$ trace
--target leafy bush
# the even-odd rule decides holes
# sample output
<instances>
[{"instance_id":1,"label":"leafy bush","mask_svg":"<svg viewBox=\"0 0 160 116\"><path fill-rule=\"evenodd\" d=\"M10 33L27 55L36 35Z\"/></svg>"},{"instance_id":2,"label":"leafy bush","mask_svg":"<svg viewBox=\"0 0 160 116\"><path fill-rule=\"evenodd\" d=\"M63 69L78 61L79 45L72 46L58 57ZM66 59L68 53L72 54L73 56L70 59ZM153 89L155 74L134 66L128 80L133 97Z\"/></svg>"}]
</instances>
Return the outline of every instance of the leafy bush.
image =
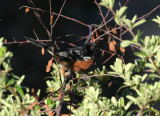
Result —
<instances>
[{"instance_id":1,"label":"leafy bush","mask_svg":"<svg viewBox=\"0 0 160 116\"><path fill-rule=\"evenodd\" d=\"M1 68L0 73L0 115L21 115L19 114L28 115L48 115L52 116L57 112L62 103L66 103L69 110L73 116L116 116L130 116L134 114L141 116L147 115L149 116L153 115L157 116L160 115L160 110L156 109L155 105L159 102L160 94L160 83L159 79L160 73L160 36L157 35L147 36L143 38L141 36L142 34L139 29L136 34L133 31L134 28L146 22L146 20L142 18L137 18L136 14L132 19L128 19L125 13L128 7L122 6L119 10L113 11L114 4L114 0L102 0L99 5L106 7L113 14L115 23L130 33L133 39L127 40L122 40L121 47L131 47L137 51L133 53L138 59L134 59L134 63L125 64L121 58L117 58L113 65L110 66L112 70L108 71L104 65L102 70L98 68L93 71L89 72L87 76L83 74L77 74L72 78L68 80L67 79L71 73L65 73L59 65L53 63L53 70L50 77L46 78L46 82L48 87L47 92L51 93L45 98L41 101L36 100L37 94L30 97L28 88L22 87L21 84L24 78L24 76L19 77L13 74L10 62L11 56L12 58L12 53L7 51L7 48L2 45L3 38L0 39L0 64ZM110 97L106 95L107 91L109 90L110 84L114 83L119 83L120 87L116 93ZM160 24L160 19L158 15L153 21ZM115 78L123 80L123 82L116 82ZM133 109L132 106L137 108Z\"/></svg>"},{"instance_id":2,"label":"leafy bush","mask_svg":"<svg viewBox=\"0 0 160 116\"><path fill-rule=\"evenodd\" d=\"M12 73L12 69L11 66L10 61L13 55L11 52L7 51L7 49L4 45L3 47L3 38L0 38L0 115L3 116L16 116L22 114L26 114L26 109L28 109L31 104L37 101L36 100L33 96L30 96L29 91L29 89L21 86L22 81L23 81L25 76L24 75L20 77L19 77ZM31 114L33 115L39 113L35 110L32 110ZM24 92L25 90L25 94Z\"/></svg>"}]
</instances>

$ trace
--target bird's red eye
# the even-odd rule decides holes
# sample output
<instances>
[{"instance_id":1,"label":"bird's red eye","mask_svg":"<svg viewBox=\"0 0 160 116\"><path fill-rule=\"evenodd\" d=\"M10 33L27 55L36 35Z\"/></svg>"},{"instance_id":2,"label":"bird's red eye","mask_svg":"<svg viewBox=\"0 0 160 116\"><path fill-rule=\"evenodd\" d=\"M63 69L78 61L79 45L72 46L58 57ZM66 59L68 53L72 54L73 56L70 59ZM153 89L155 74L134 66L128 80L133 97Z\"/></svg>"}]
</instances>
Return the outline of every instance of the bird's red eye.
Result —
<instances>
[{"instance_id":1,"label":"bird's red eye","mask_svg":"<svg viewBox=\"0 0 160 116\"><path fill-rule=\"evenodd\" d=\"M93 48L93 46L90 46L91 51Z\"/></svg>"}]
</instances>

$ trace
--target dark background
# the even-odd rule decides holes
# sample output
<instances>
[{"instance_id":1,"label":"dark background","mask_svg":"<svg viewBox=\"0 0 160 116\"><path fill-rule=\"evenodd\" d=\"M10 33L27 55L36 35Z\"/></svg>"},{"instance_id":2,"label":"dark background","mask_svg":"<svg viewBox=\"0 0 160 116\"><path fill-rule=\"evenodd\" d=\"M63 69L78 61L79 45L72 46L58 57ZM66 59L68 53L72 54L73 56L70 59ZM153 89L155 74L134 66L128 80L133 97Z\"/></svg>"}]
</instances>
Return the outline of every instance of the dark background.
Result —
<instances>
[{"instance_id":1,"label":"dark background","mask_svg":"<svg viewBox=\"0 0 160 116\"><path fill-rule=\"evenodd\" d=\"M22 6L27 5L27 0L0 0L0 9L1 7L0 14L0 37L5 37L8 42L12 42L14 37L16 41L25 41L24 36L35 38L33 33L33 29L36 31L40 39L48 39L46 34L44 30L35 17L31 10L29 13L25 13L24 9L18 9ZM41 49L33 45L29 44L12 44L10 45L6 45L10 51L14 54L12 61L13 72L17 75L21 76L22 75L26 76L25 80L23 84L24 86L28 86L31 88L43 88L44 91L45 85L44 77L49 76L51 73L46 73L45 69L49 59L52 57L47 53L43 56L40 51ZM95 0L67 0L64 8L62 14L69 17L74 18L87 24L99 24L102 20L99 14L99 11L97 7L93 2ZM60 18L57 23L53 30L53 37L59 37L70 34L74 34L76 36L88 36L88 28L77 23L63 18ZM126 5L129 6L127 12L127 16L131 19L136 13L139 17L149 12L154 8L160 4L160 0L132 0ZM152 22L151 19L156 17L156 15L160 15L160 8L150 15L147 19L147 23L146 23L139 27L143 32L144 30L144 35L142 36L155 34L159 35L160 30L156 23ZM36 6L42 9L49 10L49 5L48 0L36 0L32 2L34 2ZM52 0L52 7L54 12L58 13L64 0ZM49 27L49 15L44 13L42 16L44 23ZM78 38L67 38L66 41L74 41ZM123 39L130 39L128 35ZM106 8L103 8L103 11L106 12ZM82 42L77 44L83 44Z\"/></svg>"}]
</instances>

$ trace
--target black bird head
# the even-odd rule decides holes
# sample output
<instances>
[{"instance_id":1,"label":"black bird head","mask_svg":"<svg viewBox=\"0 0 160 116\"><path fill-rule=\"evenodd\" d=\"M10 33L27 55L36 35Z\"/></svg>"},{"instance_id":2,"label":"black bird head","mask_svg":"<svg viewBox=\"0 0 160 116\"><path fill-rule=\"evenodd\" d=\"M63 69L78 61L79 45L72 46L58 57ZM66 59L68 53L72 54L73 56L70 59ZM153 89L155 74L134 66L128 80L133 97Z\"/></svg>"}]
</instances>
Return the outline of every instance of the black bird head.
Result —
<instances>
[{"instance_id":1,"label":"black bird head","mask_svg":"<svg viewBox=\"0 0 160 116\"><path fill-rule=\"evenodd\" d=\"M98 48L97 44L93 43L89 43L85 44L85 45L89 56L90 55L95 55L95 54L98 49Z\"/></svg>"}]
</instances>

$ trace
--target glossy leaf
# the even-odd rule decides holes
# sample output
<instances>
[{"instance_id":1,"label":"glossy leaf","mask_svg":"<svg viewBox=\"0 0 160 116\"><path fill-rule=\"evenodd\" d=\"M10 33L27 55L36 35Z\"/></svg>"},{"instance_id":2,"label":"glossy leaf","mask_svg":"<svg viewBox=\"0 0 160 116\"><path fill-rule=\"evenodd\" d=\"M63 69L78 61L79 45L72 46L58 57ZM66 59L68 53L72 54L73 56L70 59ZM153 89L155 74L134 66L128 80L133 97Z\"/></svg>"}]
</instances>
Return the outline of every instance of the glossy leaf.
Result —
<instances>
[{"instance_id":1,"label":"glossy leaf","mask_svg":"<svg viewBox=\"0 0 160 116\"><path fill-rule=\"evenodd\" d=\"M129 40L125 40L121 42L121 46L124 48L129 46L130 45L135 43Z\"/></svg>"},{"instance_id":2,"label":"glossy leaf","mask_svg":"<svg viewBox=\"0 0 160 116\"><path fill-rule=\"evenodd\" d=\"M141 20L135 23L132 28L134 28L146 22L146 20L144 19L142 20Z\"/></svg>"},{"instance_id":3,"label":"glossy leaf","mask_svg":"<svg viewBox=\"0 0 160 116\"><path fill-rule=\"evenodd\" d=\"M24 95L24 93L21 87L16 85L15 86L15 87L18 93L23 97Z\"/></svg>"}]
</instances>

